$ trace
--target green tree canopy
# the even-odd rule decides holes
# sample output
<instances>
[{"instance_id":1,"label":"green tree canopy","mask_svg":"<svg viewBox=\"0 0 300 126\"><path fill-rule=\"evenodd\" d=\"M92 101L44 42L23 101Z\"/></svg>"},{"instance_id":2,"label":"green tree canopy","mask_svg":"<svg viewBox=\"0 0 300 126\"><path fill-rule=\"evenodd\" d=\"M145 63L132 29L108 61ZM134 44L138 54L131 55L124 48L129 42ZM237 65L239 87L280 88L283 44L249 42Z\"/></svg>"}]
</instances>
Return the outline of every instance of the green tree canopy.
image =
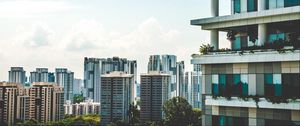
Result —
<instances>
[{"instance_id":1,"label":"green tree canopy","mask_svg":"<svg viewBox=\"0 0 300 126\"><path fill-rule=\"evenodd\" d=\"M171 126L182 126L197 125L193 123L195 123L200 124L197 122L201 121L198 119L201 119L201 113L200 111L200 115L198 110L193 110L191 105L189 105L188 101L185 99L181 97L175 97L165 102L163 107L164 115L165 113L164 125Z\"/></svg>"}]
</instances>

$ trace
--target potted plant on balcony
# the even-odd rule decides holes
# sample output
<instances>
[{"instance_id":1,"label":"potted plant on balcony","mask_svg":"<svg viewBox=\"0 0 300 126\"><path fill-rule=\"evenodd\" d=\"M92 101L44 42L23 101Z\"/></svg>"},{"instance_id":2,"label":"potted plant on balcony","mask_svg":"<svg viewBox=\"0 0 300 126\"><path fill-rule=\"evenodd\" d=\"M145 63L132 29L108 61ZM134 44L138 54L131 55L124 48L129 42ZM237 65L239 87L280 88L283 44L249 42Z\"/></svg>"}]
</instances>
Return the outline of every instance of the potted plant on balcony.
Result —
<instances>
[{"instance_id":1,"label":"potted plant on balcony","mask_svg":"<svg viewBox=\"0 0 300 126\"><path fill-rule=\"evenodd\" d=\"M209 53L207 52L212 52L214 47L209 44L205 45L206 44L203 44L201 45L199 50L200 54L205 55Z\"/></svg>"}]
</instances>

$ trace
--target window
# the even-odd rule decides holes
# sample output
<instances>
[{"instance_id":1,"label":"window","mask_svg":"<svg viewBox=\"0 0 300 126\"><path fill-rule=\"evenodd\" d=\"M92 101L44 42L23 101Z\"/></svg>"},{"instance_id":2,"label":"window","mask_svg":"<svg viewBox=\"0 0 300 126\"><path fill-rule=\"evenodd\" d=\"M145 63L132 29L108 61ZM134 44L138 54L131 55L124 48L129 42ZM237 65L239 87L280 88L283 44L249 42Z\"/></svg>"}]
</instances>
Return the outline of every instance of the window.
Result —
<instances>
[{"instance_id":1,"label":"window","mask_svg":"<svg viewBox=\"0 0 300 126\"><path fill-rule=\"evenodd\" d=\"M219 88L218 84L219 80L218 75L212 75L212 94L215 95L219 95Z\"/></svg>"},{"instance_id":2,"label":"window","mask_svg":"<svg viewBox=\"0 0 300 126\"><path fill-rule=\"evenodd\" d=\"M266 2L268 6L267 5L267 9L283 8L284 6L285 1L283 0L267 0L267 2Z\"/></svg>"},{"instance_id":3,"label":"window","mask_svg":"<svg viewBox=\"0 0 300 126\"><path fill-rule=\"evenodd\" d=\"M237 38L233 41L232 45L232 49L235 50L239 50L245 47L248 47L248 37L246 36L240 36L236 37Z\"/></svg>"},{"instance_id":4,"label":"window","mask_svg":"<svg viewBox=\"0 0 300 126\"><path fill-rule=\"evenodd\" d=\"M282 85L281 74L272 74L268 73L264 75L265 83L265 96L282 96Z\"/></svg>"},{"instance_id":5,"label":"window","mask_svg":"<svg viewBox=\"0 0 300 126\"><path fill-rule=\"evenodd\" d=\"M300 0L284 0L284 7L298 6L300 5Z\"/></svg>"},{"instance_id":6,"label":"window","mask_svg":"<svg viewBox=\"0 0 300 126\"><path fill-rule=\"evenodd\" d=\"M247 12L250 12L257 11L257 0L247 0Z\"/></svg>"},{"instance_id":7,"label":"window","mask_svg":"<svg viewBox=\"0 0 300 126\"><path fill-rule=\"evenodd\" d=\"M270 34L269 37L269 42L272 43L277 40L285 40L285 33L281 33L277 34Z\"/></svg>"},{"instance_id":8,"label":"window","mask_svg":"<svg viewBox=\"0 0 300 126\"><path fill-rule=\"evenodd\" d=\"M216 75L212 75L212 93L213 95L230 96L235 96L248 95L248 78L247 74L218 74L220 75L214 74Z\"/></svg>"},{"instance_id":9,"label":"window","mask_svg":"<svg viewBox=\"0 0 300 126\"><path fill-rule=\"evenodd\" d=\"M249 125L248 120L248 118L241 117L237 117L223 116L212 116L212 126L244 126Z\"/></svg>"},{"instance_id":10,"label":"window","mask_svg":"<svg viewBox=\"0 0 300 126\"><path fill-rule=\"evenodd\" d=\"M283 96L290 97L295 97L300 98L300 74L298 73L285 73L283 74L282 75L282 92Z\"/></svg>"},{"instance_id":11,"label":"window","mask_svg":"<svg viewBox=\"0 0 300 126\"><path fill-rule=\"evenodd\" d=\"M234 15L236 13L240 13L241 11L241 1L239 0L233 0L233 8L234 6L233 11Z\"/></svg>"}]
</instances>

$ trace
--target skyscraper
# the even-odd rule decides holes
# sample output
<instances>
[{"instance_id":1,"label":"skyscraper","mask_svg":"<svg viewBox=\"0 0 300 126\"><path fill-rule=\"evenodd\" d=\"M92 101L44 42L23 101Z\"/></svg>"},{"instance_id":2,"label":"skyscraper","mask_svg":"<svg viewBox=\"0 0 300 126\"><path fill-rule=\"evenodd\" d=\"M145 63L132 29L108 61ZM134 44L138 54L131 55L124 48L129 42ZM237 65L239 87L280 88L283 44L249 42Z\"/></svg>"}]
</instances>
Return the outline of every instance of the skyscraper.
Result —
<instances>
[{"instance_id":1,"label":"skyscraper","mask_svg":"<svg viewBox=\"0 0 300 126\"><path fill-rule=\"evenodd\" d=\"M49 76L48 73L48 68L36 68L36 71L30 72L30 76L29 80L31 83L36 82L48 82L49 77L47 76Z\"/></svg>"},{"instance_id":2,"label":"skyscraper","mask_svg":"<svg viewBox=\"0 0 300 126\"><path fill-rule=\"evenodd\" d=\"M24 67L11 67L11 70L9 72L9 82L18 83L25 84L26 80L26 73L23 68Z\"/></svg>"},{"instance_id":3,"label":"skyscraper","mask_svg":"<svg viewBox=\"0 0 300 126\"><path fill-rule=\"evenodd\" d=\"M131 74L127 74L123 72L111 72L111 73L100 76L102 77L101 82L101 117L102 119L100 124L105 125L109 122L116 120L122 120L126 122L130 121L129 120L129 113L128 113L130 105L131 104L133 103L133 97L131 96L133 91L131 87L134 85L134 76Z\"/></svg>"},{"instance_id":4,"label":"skyscraper","mask_svg":"<svg viewBox=\"0 0 300 126\"><path fill-rule=\"evenodd\" d=\"M64 96L65 100L69 100L73 101L73 93L74 77L74 73L70 71L69 71L65 68L57 68L55 69L56 79L56 83L60 86L64 88Z\"/></svg>"},{"instance_id":5,"label":"skyscraper","mask_svg":"<svg viewBox=\"0 0 300 126\"><path fill-rule=\"evenodd\" d=\"M175 84L176 88L175 87L176 91L176 93L175 97L176 96L184 97L186 95L184 94L185 90L184 80L185 68L184 61L180 61L182 62L176 62L176 86Z\"/></svg>"},{"instance_id":6,"label":"skyscraper","mask_svg":"<svg viewBox=\"0 0 300 126\"><path fill-rule=\"evenodd\" d=\"M142 74L141 77L141 106L140 117L143 122L148 121L160 121L163 117L162 107L165 101L167 100L168 96L168 92L167 88L170 83L170 75L161 73L156 71L152 71L147 74Z\"/></svg>"},{"instance_id":7,"label":"skyscraper","mask_svg":"<svg viewBox=\"0 0 300 126\"><path fill-rule=\"evenodd\" d=\"M126 58L122 58L116 57L104 59L105 58L89 58L85 57L84 62L84 79L85 97L88 98L94 99L95 102L100 102L100 94L101 88L100 90L101 80L101 75L111 73L109 72L118 71L122 71L128 74L132 74L134 77L134 83L136 83L137 77L137 62L134 60L127 60ZM134 85L131 86L132 90L134 90ZM132 99L134 98L134 94L132 94Z\"/></svg>"},{"instance_id":8,"label":"skyscraper","mask_svg":"<svg viewBox=\"0 0 300 126\"><path fill-rule=\"evenodd\" d=\"M202 96L201 91L202 91L201 87L202 79L202 75L200 69L198 69L200 65L194 65L194 71L190 72L186 72L185 75L185 85L185 96L184 96L192 106L194 108L200 108L201 110L202 100Z\"/></svg>"},{"instance_id":9,"label":"skyscraper","mask_svg":"<svg viewBox=\"0 0 300 126\"><path fill-rule=\"evenodd\" d=\"M148 72L151 71L161 71L162 70L160 55L152 55L149 57L148 66Z\"/></svg>"},{"instance_id":10,"label":"skyscraper","mask_svg":"<svg viewBox=\"0 0 300 126\"><path fill-rule=\"evenodd\" d=\"M204 30L210 30L210 41L213 49L204 50L201 55L193 55L192 64L201 65L202 73L202 87L203 91L202 120L203 125L262 125L300 125L300 45L300 0L231 0L232 15L219 16L219 4L219 0L211 0L211 9L212 17L192 20L190 24L200 26ZM231 44L231 50L227 50L219 49L219 32L227 32L227 38Z\"/></svg>"}]
</instances>

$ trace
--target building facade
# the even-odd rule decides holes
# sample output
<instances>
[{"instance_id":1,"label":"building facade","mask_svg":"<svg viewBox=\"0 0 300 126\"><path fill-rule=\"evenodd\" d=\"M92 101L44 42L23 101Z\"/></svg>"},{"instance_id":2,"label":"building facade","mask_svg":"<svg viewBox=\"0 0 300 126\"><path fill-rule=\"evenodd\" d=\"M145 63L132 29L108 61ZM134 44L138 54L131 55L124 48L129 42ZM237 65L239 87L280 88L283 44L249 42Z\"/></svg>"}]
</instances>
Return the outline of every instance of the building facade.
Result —
<instances>
[{"instance_id":1,"label":"building facade","mask_svg":"<svg viewBox=\"0 0 300 126\"><path fill-rule=\"evenodd\" d=\"M9 82L16 83L18 83L25 84L26 80L26 71L24 71L23 67L11 67L11 70L9 72Z\"/></svg>"},{"instance_id":2,"label":"building facade","mask_svg":"<svg viewBox=\"0 0 300 126\"><path fill-rule=\"evenodd\" d=\"M167 100L168 96L168 85L170 85L171 79L170 75L161 73L156 71L157 72L152 71L147 74L142 74L141 77L141 103L140 118L143 122L150 121L160 121L163 119L164 115L162 109L164 102Z\"/></svg>"},{"instance_id":3,"label":"building facade","mask_svg":"<svg viewBox=\"0 0 300 126\"><path fill-rule=\"evenodd\" d=\"M131 87L134 85L134 76L131 74L127 74L123 72L111 72L111 73L100 76L102 77L101 82L101 116L102 120L101 121L101 125L105 125L110 122L117 120L122 120L126 122L129 122L129 115L128 111L129 111L130 104L133 104L132 93L133 91Z\"/></svg>"},{"instance_id":4,"label":"building facade","mask_svg":"<svg viewBox=\"0 0 300 126\"><path fill-rule=\"evenodd\" d=\"M83 80L81 79L76 79L75 77L74 81L73 90L73 95L81 95L83 92Z\"/></svg>"},{"instance_id":5,"label":"building facade","mask_svg":"<svg viewBox=\"0 0 300 126\"><path fill-rule=\"evenodd\" d=\"M93 100L92 99L88 99L83 102L72 104L70 100L66 101L65 105L64 103L65 114L74 115L82 115L95 114L100 115L100 103L98 102L93 102Z\"/></svg>"},{"instance_id":6,"label":"building facade","mask_svg":"<svg viewBox=\"0 0 300 126\"><path fill-rule=\"evenodd\" d=\"M48 76L49 72L48 74L48 68L36 68L36 71L30 72L30 76L29 80L31 83L36 82L48 82L49 76L48 78L49 74Z\"/></svg>"},{"instance_id":7,"label":"building facade","mask_svg":"<svg viewBox=\"0 0 300 126\"><path fill-rule=\"evenodd\" d=\"M69 100L73 101L73 93L74 77L74 72L68 71L68 69L64 68L56 68L55 71L56 78L55 83L56 83L60 86L64 88L64 96L65 100Z\"/></svg>"},{"instance_id":8,"label":"building facade","mask_svg":"<svg viewBox=\"0 0 300 126\"><path fill-rule=\"evenodd\" d=\"M55 84L51 83L37 82L33 83L31 87L25 87L18 83L0 83L0 125L7 125L11 126L16 125L16 120L20 120L24 121L30 119L34 119L42 123L45 123L51 121L58 121L64 117L64 111L63 104L64 100L63 93L63 88L59 87Z\"/></svg>"},{"instance_id":9,"label":"building facade","mask_svg":"<svg viewBox=\"0 0 300 126\"><path fill-rule=\"evenodd\" d=\"M152 55L149 57L148 66L148 73L152 71L156 71L171 75L171 83L172 84L168 85L168 90L169 94L168 95L168 99L172 98L173 97L179 96L183 97L183 93L184 77L184 72L185 70L183 61L177 62L177 57L174 55Z\"/></svg>"},{"instance_id":10,"label":"building facade","mask_svg":"<svg viewBox=\"0 0 300 126\"><path fill-rule=\"evenodd\" d=\"M192 58L192 64L201 65L202 73L202 99L204 104L202 106L202 125L260 125L300 125L300 54L300 0L231 0L232 10L231 15L223 16L219 16L219 0L211 0L211 12L213 17L201 19L192 20L190 24L200 26L204 30L210 30L211 42L213 49ZM231 50L219 49L219 32L227 32L227 38L231 43Z\"/></svg>"},{"instance_id":11,"label":"building facade","mask_svg":"<svg viewBox=\"0 0 300 126\"><path fill-rule=\"evenodd\" d=\"M84 62L84 85L85 91L84 96L87 98L94 99L95 102L100 102L101 90L101 86L100 88L101 82L101 75L107 74L114 71L121 71L126 73L131 74L134 76L134 81L136 84L137 76L137 64L136 60L129 60L125 58L114 57L105 59L106 58L89 58L85 57ZM132 90L134 90L134 85L131 86ZM134 94L132 94L132 99L134 99Z\"/></svg>"}]
</instances>

